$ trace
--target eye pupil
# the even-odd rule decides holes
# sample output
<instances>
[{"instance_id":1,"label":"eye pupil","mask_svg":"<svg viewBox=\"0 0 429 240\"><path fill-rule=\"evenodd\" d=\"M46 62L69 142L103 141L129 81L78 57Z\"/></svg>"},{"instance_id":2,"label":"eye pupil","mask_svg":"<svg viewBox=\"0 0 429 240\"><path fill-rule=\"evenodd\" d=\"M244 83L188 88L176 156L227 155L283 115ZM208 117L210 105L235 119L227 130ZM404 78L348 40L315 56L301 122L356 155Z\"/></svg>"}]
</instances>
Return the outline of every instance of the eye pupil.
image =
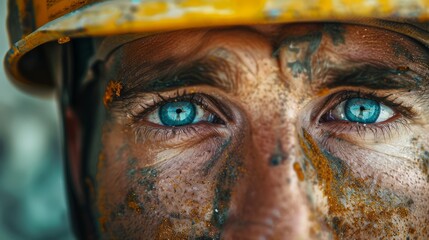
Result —
<instances>
[{"instance_id":1,"label":"eye pupil","mask_svg":"<svg viewBox=\"0 0 429 240\"><path fill-rule=\"evenodd\" d=\"M182 101L177 102L171 102L165 104L159 108L159 118L163 125L170 126L180 126L190 124L195 120L196 114L196 108L194 104L190 102Z\"/></svg>"},{"instance_id":2,"label":"eye pupil","mask_svg":"<svg viewBox=\"0 0 429 240\"><path fill-rule=\"evenodd\" d=\"M346 101L344 108L345 115L346 119L352 122L362 123L366 124L368 123L372 123L376 122L381 113L380 105L378 102L371 99L361 98L353 98Z\"/></svg>"}]
</instances>

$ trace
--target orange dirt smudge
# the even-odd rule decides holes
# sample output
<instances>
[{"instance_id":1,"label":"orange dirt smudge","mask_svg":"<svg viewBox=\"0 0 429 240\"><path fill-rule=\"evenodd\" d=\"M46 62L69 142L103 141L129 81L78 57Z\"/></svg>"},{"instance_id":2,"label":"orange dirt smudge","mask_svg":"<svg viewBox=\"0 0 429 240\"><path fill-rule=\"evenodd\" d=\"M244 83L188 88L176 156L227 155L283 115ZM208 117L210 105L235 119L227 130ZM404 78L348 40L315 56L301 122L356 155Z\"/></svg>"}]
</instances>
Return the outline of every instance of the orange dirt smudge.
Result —
<instances>
[{"instance_id":1,"label":"orange dirt smudge","mask_svg":"<svg viewBox=\"0 0 429 240\"><path fill-rule=\"evenodd\" d=\"M299 181L303 181L304 179L304 174L300 165L298 162L296 162L293 164L293 168L297 175Z\"/></svg>"},{"instance_id":2,"label":"orange dirt smudge","mask_svg":"<svg viewBox=\"0 0 429 240\"><path fill-rule=\"evenodd\" d=\"M106 108L110 102L112 102L115 96L118 97L121 95L121 91L123 87L121 82L116 81L110 81L107 86L104 94L103 101L103 102Z\"/></svg>"},{"instance_id":3,"label":"orange dirt smudge","mask_svg":"<svg viewBox=\"0 0 429 240\"><path fill-rule=\"evenodd\" d=\"M138 213L141 213L142 211L142 207L141 209L140 205L138 201L138 197L137 194L133 191L131 191L127 196L127 206L133 210Z\"/></svg>"}]
</instances>

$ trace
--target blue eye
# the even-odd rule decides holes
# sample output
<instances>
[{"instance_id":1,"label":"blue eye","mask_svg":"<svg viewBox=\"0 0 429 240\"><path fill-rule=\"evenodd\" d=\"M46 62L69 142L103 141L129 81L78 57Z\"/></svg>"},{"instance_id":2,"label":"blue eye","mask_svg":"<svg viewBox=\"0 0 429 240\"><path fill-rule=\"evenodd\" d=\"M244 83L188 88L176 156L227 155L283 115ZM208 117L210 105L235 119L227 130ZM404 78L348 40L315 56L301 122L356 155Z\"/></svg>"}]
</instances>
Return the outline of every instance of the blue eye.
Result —
<instances>
[{"instance_id":1,"label":"blue eye","mask_svg":"<svg viewBox=\"0 0 429 240\"><path fill-rule=\"evenodd\" d=\"M199 123L199 122L220 123L222 122L217 116L204 108L199 104L197 104L190 100L182 100L180 101L168 102L164 104L157 108L146 116L147 121L160 125L165 126L172 127L176 127Z\"/></svg>"},{"instance_id":2,"label":"blue eye","mask_svg":"<svg viewBox=\"0 0 429 240\"><path fill-rule=\"evenodd\" d=\"M182 101L180 102L173 102L167 103L159 108L159 118L162 124L166 126L180 126L190 124L194 122L196 115L196 107L193 103L189 102Z\"/></svg>"},{"instance_id":3,"label":"blue eye","mask_svg":"<svg viewBox=\"0 0 429 240\"><path fill-rule=\"evenodd\" d=\"M394 115L394 111L390 108L379 102L378 101L366 98L351 98L344 101L337 105L334 109L330 110L324 118L329 121L340 120L357 123L368 124L376 123L386 121Z\"/></svg>"},{"instance_id":4,"label":"blue eye","mask_svg":"<svg viewBox=\"0 0 429 240\"><path fill-rule=\"evenodd\" d=\"M365 123L373 123L377 120L380 115L381 109L380 104L376 101L370 99L360 98L353 98L348 100L347 100L344 107L345 115L348 120L352 122Z\"/></svg>"}]
</instances>

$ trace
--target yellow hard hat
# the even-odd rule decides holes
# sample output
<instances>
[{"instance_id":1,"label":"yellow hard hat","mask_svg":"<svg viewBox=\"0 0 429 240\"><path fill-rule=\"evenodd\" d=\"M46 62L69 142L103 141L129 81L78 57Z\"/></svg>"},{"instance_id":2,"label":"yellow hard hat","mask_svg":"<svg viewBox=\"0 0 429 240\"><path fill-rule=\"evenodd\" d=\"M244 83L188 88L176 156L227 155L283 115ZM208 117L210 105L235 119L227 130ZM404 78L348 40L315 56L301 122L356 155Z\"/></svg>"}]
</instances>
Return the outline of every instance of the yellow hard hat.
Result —
<instances>
[{"instance_id":1,"label":"yellow hard hat","mask_svg":"<svg viewBox=\"0 0 429 240\"><path fill-rule=\"evenodd\" d=\"M388 19L396 19L413 22L421 30L427 32L429 28L425 21L429 19L429 0L107 0L9 0L9 6L8 27L11 47L5 58L5 66L7 74L17 85L25 90L35 91L52 90L55 86L55 73L51 72L48 62L50 51L55 45L66 44L76 38L102 36L130 33L151 33L189 28L252 24L283 23L309 21L341 21L345 20L355 22L370 18ZM389 29L388 25L384 26Z\"/></svg>"}]
</instances>

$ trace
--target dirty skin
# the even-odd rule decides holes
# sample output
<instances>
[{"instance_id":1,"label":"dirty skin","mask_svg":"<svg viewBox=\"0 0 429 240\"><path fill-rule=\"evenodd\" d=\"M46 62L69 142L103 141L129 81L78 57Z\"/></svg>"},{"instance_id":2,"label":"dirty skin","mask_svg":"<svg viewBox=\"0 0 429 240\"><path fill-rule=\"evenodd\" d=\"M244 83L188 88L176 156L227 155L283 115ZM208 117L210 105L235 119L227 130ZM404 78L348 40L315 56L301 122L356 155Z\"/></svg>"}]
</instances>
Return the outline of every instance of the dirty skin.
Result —
<instances>
[{"instance_id":1,"label":"dirty skin","mask_svg":"<svg viewBox=\"0 0 429 240\"><path fill-rule=\"evenodd\" d=\"M127 166L125 173L129 188L121 201L113 206L103 201L99 202L99 209L102 214L100 219L105 225L104 230L114 236L120 236L117 234L129 232L129 227L125 223L131 217L138 219L137 216L155 219L152 224L157 229L147 233L155 239L189 239L190 235L194 239L220 239L223 227L228 219L229 207L235 185L240 175L241 162L238 156L228 153L231 140L226 138L216 151L211 152L212 156L201 168L201 174L206 175L215 170L219 173L214 177L213 181L207 181L207 188L213 188L214 194L210 204L206 206L192 200L183 200L184 207L190 207L191 211L187 212L182 209L174 209L177 211L170 211L166 209L156 210L166 203L162 198L167 196L172 197L167 202L178 201L174 196L179 194L180 189L187 186L190 180L179 172L177 176L166 174L167 168L161 164L157 164L145 167L139 167L139 160L130 153L131 144L122 144L114 156L119 159L114 158L107 162L103 156L99 162L99 171L104 170L113 164L120 164L122 159L128 159L122 162ZM165 195L165 185L160 185L159 181L168 178L172 179L174 195ZM188 229L181 229L180 225L187 222L195 226L203 224L205 231L195 230L193 226ZM211 218L204 220L199 211L200 207L211 211ZM212 177L203 177L208 180ZM190 192L189 196L195 194Z\"/></svg>"},{"instance_id":2,"label":"dirty skin","mask_svg":"<svg viewBox=\"0 0 429 240\"><path fill-rule=\"evenodd\" d=\"M345 36L344 38L345 31L344 27L340 24L328 23L323 25L323 31L317 31L301 36L297 36L289 37L282 41L279 48L276 49L273 53L273 57L279 57L280 51L284 51L287 59L286 66L291 72L293 77L297 78L303 75L307 77L310 82L312 79L312 57L319 47L322 41L323 34L326 34L331 40L335 46L345 44Z\"/></svg>"},{"instance_id":3,"label":"dirty skin","mask_svg":"<svg viewBox=\"0 0 429 240\"><path fill-rule=\"evenodd\" d=\"M227 163L217 177L217 181L215 191L215 196L213 200L213 213L212 222L220 231L226 222L228 217L229 205L231 198L232 190L240 174L238 169L240 160L233 157L231 157L226 160Z\"/></svg>"},{"instance_id":4,"label":"dirty skin","mask_svg":"<svg viewBox=\"0 0 429 240\"><path fill-rule=\"evenodd\" d=\"M279 141L276 145L276 147L269 160L269 164L272 166L277 166L283 163L288 157L287 153L283 151L282 147L280 142Z\"/></svg>"},{"instance_id":5,"label":"dirty skin","mask_svg":"<svg viewBox=\"0 0 429 240\"><path fill-rule=\"evenodd\" d=\"M409 209L413 203L412 199L398 197L387 189L382 189L369 185L368 180L354 176L352 172L344 162L343 160L339 159L320 149L318 144L305 129L299 140L301 147L306 158L305 162L306 168L305 176L315 178L327 201L328 207L328 213L330 220L327 221L328 227L334 230L334 239L344 239L352 236L357 237L356 233L364 232L369 233L373 236L383 236L389 238L400 235L400 229L395 228L395 218L406 218L409 214ZM413 232L413 226L407 226L406 231ZM385 224L378 224L383 221Z\"/></svg>"},{"instance_id":6,"label":"dirty skin","mask_svg":"<svg viewBox=\"0 0 429 240\"><path fill-rule=\"evenodd\" d=\"M408 63L406 55L399 55L401 60L389 65L385 59L395 59L394 53L380 50L389 48L391 41L381 46L377 41L380 30L371 30L375 36L363 47L357 32L365 30L356 26L318 24L299 28L285 27L283 36L272 29L259 33L245 28L169 33L135 42L124 48L114 59L123 65L121 74L106 77L105 84L112 79L121 79L122 85L108 83L104 101L100 98L100 107L112 114L104 124L113 126L104 130L105 137L94 186L98 210L96 215L102 236L106 239L123 236L134 237L144 235L151 239L239 239L253 236L268 239L282 239L286 235L293 239L368 239L368 237L394 239L414 238L419 232L426 233L426 216L417 215L427 210L426 179L429 159L426 145L414 155L420 161L413 159L404 167L397 152L388 153L404 143L390 144L389 139L380 135L369 148L354 132L344 136L319 122L314 125L306 119L322 106L320 99L328 96L339 87L361 90L362 86L387 92L416 85L412 75L417 72L416 63ZM174 90L204 93L217 100L212 102L221 109L211 106L214 113L227 112L231 119L224 118L225 125L205 124L192 126L190 133L175 135L182 132L182 127L170 129L153 122L148 123L142 112L145 105L152 106L151 95L169 98ZM201 67L201 59L211 59L216 48L231 52L241 61L225 61L221 65L214 65L211 74L205 74L202 82L164 77L164 69L171 69L170 77L190 70L187 66ZM355 67L354 62L375 63L377 68ZM344 156L328 151L340 146L345 147ZM399 77L389 82L377 80L391 74ZM419 179L403 175L408 170L414 170ZM338 70L341 76L324 82L326 76L336 75ZM229 128L231 134L227 137L217 135ZM419 52L407 45L403 45L405 51ZM325 138L343 140L340 144L334 140L326 144ZM397 161L397 165L385 163L377 160ZM148 56L146 64L140 63L141 56ZM425 132L416 123L414 131ZM381 168L382 164L392 168L390 172ZM413 85L404 82L404 76L409 78ZM212 75L220 75L213 84ZM356 70L367 74L352 75ZM372 171L382 169L376 177ZM362 82L358 79L370 80L375 83ZM390 39L398 39L397 35L391 34ZM307 130L298 129L297 122ZM163 134L156 139L154 132ZM263 36L274 31L274 36ZM242 123L239 117L250 122ZM239 69L231 74L229 69ZM358 50L348 52L349 47ZM154 52L152 46L159 46ZM178 67L176 61L184 66ZM280 49L273 52L280 45Z\"/></svg>"}]
</instances>

